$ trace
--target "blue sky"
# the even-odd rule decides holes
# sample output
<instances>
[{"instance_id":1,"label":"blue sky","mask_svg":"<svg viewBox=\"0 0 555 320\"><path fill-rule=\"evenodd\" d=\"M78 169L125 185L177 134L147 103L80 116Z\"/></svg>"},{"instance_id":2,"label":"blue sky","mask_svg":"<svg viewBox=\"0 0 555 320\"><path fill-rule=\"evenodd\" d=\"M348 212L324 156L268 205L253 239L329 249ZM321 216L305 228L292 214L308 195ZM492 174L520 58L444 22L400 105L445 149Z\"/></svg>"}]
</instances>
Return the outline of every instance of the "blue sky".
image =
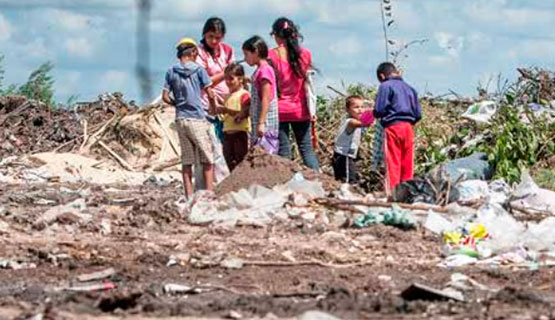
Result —
<instances>
[{"instance_id":1,"label":"blue sky","mask_svg":"<svg viewBox=\"0 0 555 320\"><path fill-rule=\"evenodd\" d=\"M515 68L522 66L540 66L555 69L555 0L392 0L395 23L389 34L400 44L416 39L428 39L428 43L414 46L408 50L409 57L401 61L406 79L421 92L428 91L434 94L445 94L451 89L465 95L475 95L477 85L499 74L513 80L516 76ZM0 0L0 53L5 54L4 65L6 72L4 83L22 83L31 71L47 60L55 63L56 97L62 103L71 95L78 95L80 100L92 100L102 92L122 91L128 99L140 100L138 84L135 76L136 50L135 28L138 11L135 0ZM242 41L254 34L260 34L271 42L268 33L273 20L283 14L298 23L305 38L304 44L313 52L315 65L322 71L322 76L316 79L320 93L332 94L324 88L328 84L341 88L341 83L360 82L376 84L374 69L384 58L379 1L367 0L153 0L151 28L151 51L150 56L153 85L157 93L161 87L165 70L174 63L174 44L181 36L192 36L198 39L205 19L213 15L221 16L227 22L228 30L226 40L239 51Z\"/></svg>"}]
</instances>

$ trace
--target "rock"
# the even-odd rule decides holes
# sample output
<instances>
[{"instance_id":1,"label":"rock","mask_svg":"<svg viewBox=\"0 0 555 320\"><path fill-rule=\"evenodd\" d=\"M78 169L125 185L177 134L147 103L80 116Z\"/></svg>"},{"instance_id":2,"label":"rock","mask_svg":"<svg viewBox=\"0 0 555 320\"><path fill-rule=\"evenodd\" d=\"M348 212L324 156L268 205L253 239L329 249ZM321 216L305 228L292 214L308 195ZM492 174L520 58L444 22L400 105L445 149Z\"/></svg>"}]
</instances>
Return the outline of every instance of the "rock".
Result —
<instances>
[{"instance_id":1,"label":"rock","mask_svg":"<svg viewBox=\"0 0 555 320\"><path fill-rule=\"evenodd\" d=\"M243 317L239 312L232 310L228 313L227 318L232 319L242 319Z\"/></svg>"},{"instance_id":2,"label":"rock","mask_svg":"<svg viewBox=\"0 0 555 320\"><path fill-rule=\"evenodd\" d=\"M387 275L379 275L378 278L381 281L387 282L391 281L392 277Z\"/></svg>"},{"instance_id":3,"label":"rock","mask_svg":"<svg viewBox=\"0 0 555 320\"><path fill-rule=\"evenodd\" d=\"M244 266L244 262L242 259L231 257L224 259L220 264L221 267L228 269L240 269Z\"/></svg>"},{"instance_id":4,"label":"rock","mask_svg":"<svg viewBox=\"0 0 555 320\"><path fill-rule=\"evenodd\" d=\"M10 226L7 222L0 220L0 232L8 232L9 228L10 230Z\"/></svg>"},{"instance_id":5,"label":"rock","mask_svg":"<svg viewBox=\"0 0 555 320\"><path fill-rule=\"evenodd\" d=\"M2 149L7 153L13 153L15 149L13 145L8 141L6 141L0 145L0 149Z\"/></svg>"},{"instance_id":6,"label":"rock","mask_svg":"<svg viewBox=\"0 0 555 320\"><path fill-rule=\"evenodd\" d=\"M116 270L113 268L109 268L104 270L87 274L82 274L77 277L77 281L85 282L94 280L98 280L108 278L116 274Z\"/></svg>"},{"instance_id":7,"label":"rock","mask_svg":"<svg viewBox=\"0 0 555 320\"><path fill-rule=\"evenodd\" d=\"M341 319L332 315L323 312L317 311L308 311L296 318L299 320L341 320Z\"/></svg>"},{"instance_id":8,"label":"rock","mask_svg":"<svg viewBox=\"0 0 555 320\"><path fill-rule=\"evenodd\" d=\"M106 235L110 234L112 230L111 227L111 221L108 219L105 218L101 220L100 227L100 231L102 235Z\"/></svg>"},{"instance_id":9,"label":"rock","mask_svg":"<svg viewBox=\"0 0 555 320\"><path fill-rule=\"evenodd\" d=\"M172 283L164 285L164 292L166 293L181 294L197 294L202 292L205 291L201 289L196 287L192 287L187 285L175 284Z\"/></svg>"},{"instance_id":10,"label":"rock","mask_svg":"<svg viewBox=\"0 0 555 320\"><path fill-rule=\"evenodd\" d=\"M323 234L322 237L326 242L330 244L335 243L341 243L347 241L347 237L343 234L338 232L330 231Z\"/></svg>"},{"instance_id":11,"label":"rock","mask_svg":"<svg viewBox=\"0 0 555 320\"><path fill-rule=\"evenodd\" d=\"M314 222L316 218L316 213L311 211L307 212L306 211L303 215L302 213L302 219L308 222Z\"/></svg>"},{"instance_id":12,"label":"rock","mask_svg":"<svg viewBox=\"0 0 555 320\"><path fill-rule=\"evenodd\" d=\"M451 299L457 301L464 301L464 297L461 292L451 288L447 288L443 290L439 290L419 283L414 283L406 289L401 293L402 298L408 301L419 300L425 300L429 301L440 300L447 300Z\"/></svg>"},{"instance_id":13,"label":"rock","mask_svg":"<svg viewBox=\"0 0 555 320\"><path fill-rule=\"evenodd\" d=\"M14 270L27 269L32 269L36 268L36 264L32 263L23 262L19 262L14 260L4 259L0 259L0 269L10 269Z\"/></svg>"},{"instance_id":14,"label":"rock","mask_svg":"<svg viewBox=\"0 0 555 320\"><path fill-rule=\"evenodd\" d=\"M86 209L86 204L84 199L80 198L66 205L62 205L54 207L50 209L43 213L33 225L36 229L41 230L45 228L54 222L64 214L74 214L78 219L89 220L90 215L81 215L79 211Z\"/></svg>"}]
</instances>

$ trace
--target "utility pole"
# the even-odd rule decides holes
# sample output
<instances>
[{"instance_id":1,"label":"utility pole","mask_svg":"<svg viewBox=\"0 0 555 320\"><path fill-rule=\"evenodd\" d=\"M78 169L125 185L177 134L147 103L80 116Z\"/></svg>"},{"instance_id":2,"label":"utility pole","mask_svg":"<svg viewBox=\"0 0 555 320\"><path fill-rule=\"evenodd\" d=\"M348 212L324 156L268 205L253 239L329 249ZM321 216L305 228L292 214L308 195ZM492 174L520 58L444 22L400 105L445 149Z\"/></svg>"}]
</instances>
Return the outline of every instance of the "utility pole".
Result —
<instances>
[{"instance_id":1,"label":"utility pole","mask_svg":"<svg viewBox=\"0 0 555 320\"><path fill-rule=\"evenodd\" d=\"M137 30L137 58L136 71L140 89L141 98L143 103L149 102L152 97L152 87L150 69L150 31L149 24L150 22L151 0L137 0L138 11Z\"/></svg>"}]
</instances>

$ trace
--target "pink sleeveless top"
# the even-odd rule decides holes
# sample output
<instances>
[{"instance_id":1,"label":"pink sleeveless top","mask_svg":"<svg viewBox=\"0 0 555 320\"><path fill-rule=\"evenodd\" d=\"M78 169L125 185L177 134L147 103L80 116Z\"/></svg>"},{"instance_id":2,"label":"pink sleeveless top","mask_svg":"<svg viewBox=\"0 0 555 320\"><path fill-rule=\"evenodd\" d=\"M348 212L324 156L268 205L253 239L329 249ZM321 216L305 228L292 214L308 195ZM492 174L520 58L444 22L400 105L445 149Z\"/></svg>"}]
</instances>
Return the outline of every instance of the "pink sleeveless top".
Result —
<instances>
[{"instance_id":1,"label":"pink sleeveless top","mask_svg":"<svg viewBox=\"0 0 555 320\"><path fill-rule=\"evenodd\" d=\"M305 78L297 76L287 60L282 59L276 54L275 49L269 50L269 57L276 71L277 83L280 96L278 100L279 118L279 122L297 122L310 120L310 114L308 109L305 85ZM301 66L304 75L313 61L310 51L301 47Z\"/></svg>"}]
</instances>

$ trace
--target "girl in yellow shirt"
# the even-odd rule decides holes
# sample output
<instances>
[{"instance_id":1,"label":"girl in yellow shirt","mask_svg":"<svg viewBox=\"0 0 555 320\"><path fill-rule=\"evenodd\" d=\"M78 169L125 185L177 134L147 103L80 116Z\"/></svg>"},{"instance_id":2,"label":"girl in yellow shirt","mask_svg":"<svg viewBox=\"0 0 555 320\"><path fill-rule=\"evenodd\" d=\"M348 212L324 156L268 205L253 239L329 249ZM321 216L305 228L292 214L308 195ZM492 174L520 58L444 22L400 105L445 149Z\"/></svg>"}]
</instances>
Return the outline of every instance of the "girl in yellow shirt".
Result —
<instances>
[{"instance_id":1,"label":"girl in yellow shirt","mask_svg":"<svg viewBox=\"0 0 555 320\"><path fill-rule=\"evenodd\" d=\"M225 99L223 107L218 110L223 116L223 128L224 134L223 149L224 157L228 166L231 171L243 160L248 151L250 125L248 116L248 112L250 107L250 93L245 89L246 83L245 73L244 69L240 64L232 63L226 67L224 74L224 78L228 88L230 89L230 95Z\"/></svg>"}]
</instances>

